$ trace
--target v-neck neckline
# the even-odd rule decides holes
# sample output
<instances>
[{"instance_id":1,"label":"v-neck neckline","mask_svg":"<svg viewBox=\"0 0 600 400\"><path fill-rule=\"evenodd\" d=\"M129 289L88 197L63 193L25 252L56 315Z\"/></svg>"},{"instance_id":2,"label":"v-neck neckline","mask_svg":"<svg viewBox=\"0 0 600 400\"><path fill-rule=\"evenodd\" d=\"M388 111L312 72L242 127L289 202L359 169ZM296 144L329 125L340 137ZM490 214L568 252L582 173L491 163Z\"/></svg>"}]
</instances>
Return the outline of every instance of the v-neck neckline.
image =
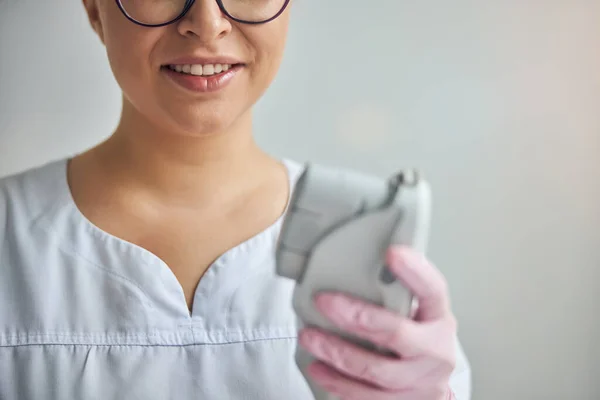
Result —
<instances>
[{"instance_id":1,"label":"v-neck neckline","mask_svg":"<svg viewBox=\"0 0 600 400\"><path fill-rule=\"evenodd\" d=\"M179 319L192 320L192 323L203 323L207 314L211 314L212 304L216 297L233 293L238 286L243 283L244 277L253 272L251 265L255 256L261 257L260 250L266 247L273 251L285 214L288 209L294 187L302 169L300 165L287 159L281 160L287 170L289 190L287 204L284 212L274 223L255 235L220 255L208 268L195 290L192 310L190 311L181 285L170 267L159 257L152 252L136 244L116 236L100 228L89 220L79 209L73 197L68 181L68 169L69 159L62 159L57 165L60 175L57 189L61 200L55 204L54 213L67 213L66 217L69 221L68 228L61 231L68 236L58 243L65 243L83 233L92 238L93 251L85 255L108 272L122 278L135 286L145 294L153 308L157 307L171 315L175 314ZM52 224L53 216L46 215L47 223ZM248 264L248 268L239 269L235 266ZM112 253L116 250L120 256L117 260ZM72 244L71 253L76 250L76 244Z\"/></svg>"}]
</instances>

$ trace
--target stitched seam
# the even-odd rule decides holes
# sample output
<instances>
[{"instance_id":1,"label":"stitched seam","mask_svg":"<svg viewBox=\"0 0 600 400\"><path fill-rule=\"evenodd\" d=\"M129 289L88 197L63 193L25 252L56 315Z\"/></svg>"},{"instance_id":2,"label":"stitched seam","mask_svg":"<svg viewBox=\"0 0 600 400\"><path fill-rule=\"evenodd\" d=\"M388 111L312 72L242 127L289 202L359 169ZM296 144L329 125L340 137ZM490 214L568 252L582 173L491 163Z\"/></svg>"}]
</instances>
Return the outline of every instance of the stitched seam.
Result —
<instances>
[{"instance_id":1,"label":"stitched seam","mask_svg":"<svg viewBox=\"0 0 600 400\"><path fill-rule=\"evenodd\" d=\"M32 333L28 333L5 335L0 334L0 339L9 337L28 336L44 336L48 335L61 336L91 336L100 335L109 336L128 337L151 336L168 333L178 333L172 329L152 329L147 332L131 333L124 332L120 333L108 334L104 331L90 332L76 332L54 331L48 331ZM248 330L240 329L226 329L212 330L196 331L197 334L216 335L239 334L248 334L253 335L262 334L266 334L270 332L283 330L284 331L296 330L294 326L276 326L262 329L252 329Z\"/></svg>"},{"instance_id":2,"label":"stitched seam","mask_svg":"<svg viewBox=\"0 0 600 400\"><path fill-rule=\"evenodd\" d=\"M114 347L129 348L147 348L162 347L166 348L175 347L210 347L231 345L261 342L272 341L280 341L295 340L298 338L294 336L290 336L288 337L264 338L247 340L231 341L220 343L200 343L178 344L105 344L83 343L29 343L5 345L0 344L0 349L7 348L34 347L87 347L110 348Z\"/></svg>"},{"instance_id":3,"label":"stitched seam","mask_svg":"<svg viewBox=\"0 0 600 400\"><path fill-rule=\"evenodd\" d=\"M159 345L163 344L170 345L187 345L196 343L221 343L240 342L258 340L267 340L279 338L297 337L297 329L288 327L277 327L279 328L259 329L248 331L240 330L218 331L203 331L195 335L191 335L185 331L178 332L174 331L154 331L139 333L92 334L86 333L56 333L52 334L47 332L7 334L0 335L0 346L5 347L15 345L22 345L42 343L61 343L107 345Z\"/></svg>"},{"instance_id":4,"label":"stitched seam","mask_svg":"<svg viewBox=\"0 0 600 400\"><path fill-rule=\"evenodd\" d=\"M96 263L83 255L73 247L67 245L63 242L59 240L60 244L56 246L61 252L67 255L76 257L81 259L90 265L95 267L113 277L123 281L135 287L143 296L146 300L141 300L153 310L154 307L145 291L134 281L103 266ZM51 235L54 239L58 239L58 233L44 222L42 229ZM147 266L144 260L142 263Z\"/></svg>"}]
</instances>

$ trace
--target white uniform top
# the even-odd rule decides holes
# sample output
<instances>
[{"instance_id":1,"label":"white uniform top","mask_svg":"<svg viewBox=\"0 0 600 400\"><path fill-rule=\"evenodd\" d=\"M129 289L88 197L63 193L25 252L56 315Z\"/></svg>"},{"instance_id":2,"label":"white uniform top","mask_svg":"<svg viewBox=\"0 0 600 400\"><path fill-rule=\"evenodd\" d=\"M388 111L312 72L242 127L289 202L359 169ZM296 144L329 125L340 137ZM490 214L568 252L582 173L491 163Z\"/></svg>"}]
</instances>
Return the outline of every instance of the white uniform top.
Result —
<instances>
[{"instance_id":1,"label":"white uniform top","mask_svg":"<svg viewBox=\"0 0 600 400\"><path fill-rule=\"evenodd\" d=\"M60 160L0 180L0 400L109 400L113 399L142 400L190 399L304 400L313 398L307 384L295 365L296 319L291 307L292 282L275 276L274 251L282 220L221 256L207 271L196 290L191 316L181 287L170 269L156 256L142 248L106 233L95 226L80 213L71 196L66 177L67 160ZM459 400L470 399L470 371L461 350L459 362L452 384ZM292 187L302 171L302 165L286 161Z\"/></svg>"}]
</instances>

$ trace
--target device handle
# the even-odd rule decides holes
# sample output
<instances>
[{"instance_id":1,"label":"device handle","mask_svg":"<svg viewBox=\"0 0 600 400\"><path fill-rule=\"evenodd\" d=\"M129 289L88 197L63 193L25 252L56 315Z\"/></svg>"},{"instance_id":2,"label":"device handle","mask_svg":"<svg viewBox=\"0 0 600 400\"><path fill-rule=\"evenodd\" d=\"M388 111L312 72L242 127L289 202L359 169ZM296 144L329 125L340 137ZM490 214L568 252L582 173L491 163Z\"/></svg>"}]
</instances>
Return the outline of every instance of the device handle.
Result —
<instances>
[{"instance_id":1,"label":"device handle","mask_svg":"<svg viewBox=\"0 0 600 400\"><path fill-rule=\"evenodd\" d=\"M401 215L397 227L390 241L390 245L399 245L406 246L421 252L425 252L427 246L431 216L431 191L427 182L418 178L417 174L412 174L408 177L404 176L400 177L396 201L400 205ZM413 309L417 306L417 301L412 294L395 276L385 264L380 271L379 282L384 307L404 317L411 318ZM378 349L384 352L390 354L386 349Z\"/></svg>"}]
</instances>

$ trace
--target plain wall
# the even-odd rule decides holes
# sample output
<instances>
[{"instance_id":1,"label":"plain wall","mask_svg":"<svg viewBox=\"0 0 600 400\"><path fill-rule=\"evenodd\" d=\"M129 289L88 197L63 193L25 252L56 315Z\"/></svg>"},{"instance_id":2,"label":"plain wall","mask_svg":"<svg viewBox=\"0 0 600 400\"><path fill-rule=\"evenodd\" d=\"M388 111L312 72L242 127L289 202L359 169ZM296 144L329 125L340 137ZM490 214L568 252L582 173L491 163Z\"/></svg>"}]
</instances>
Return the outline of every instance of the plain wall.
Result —
<instances>
[{"instance_id":1,"label":"plain wall","mask_svg":"<svg viewBox=\"0 0 600 400\"><path fill-rule=\"evenodd\" d=\"M295 159L337 164L385 176L404 166L417 166L425 172L434 187L435 213L430 256L449 278L462 341L473 366L474 400L600 400L600 327L596 300L600 282L600 0L374 1L336 0L318 1L299 0L294 4L288 51L278 79L256 110L256 136L271 153ZM117 123L121 101L99 40L91 33L79 1L0 0L0 176L85 150L108 135Z\"/></svg>"}]
</instances>

